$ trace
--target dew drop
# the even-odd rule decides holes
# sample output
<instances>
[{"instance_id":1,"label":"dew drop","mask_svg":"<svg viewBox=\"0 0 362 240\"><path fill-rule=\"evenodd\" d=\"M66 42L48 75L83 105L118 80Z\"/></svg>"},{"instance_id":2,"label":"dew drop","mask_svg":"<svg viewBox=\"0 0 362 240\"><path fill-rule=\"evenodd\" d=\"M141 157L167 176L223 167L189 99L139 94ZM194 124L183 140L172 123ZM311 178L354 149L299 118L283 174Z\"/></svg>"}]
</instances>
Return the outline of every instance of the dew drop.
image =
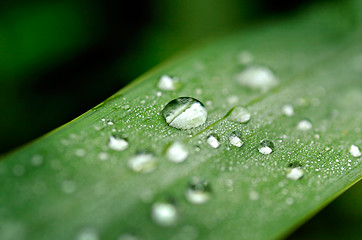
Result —
<instances>
[{"instance_id":1,"label":"dew drop","mask_svg":"<svg viewBox=\"0 0 362 240\"><path fill-rule=\"evenodd\" d=\"M360 150L358 146L354 145L351 145L349 150L350 154L354 157L360 157L362 155Z\"/></svg>"},{"instance_id":2,"label":"dew drop","mask_svg":"<svg viewBox=\"0 0 362 240\"><path fill-rule=\"evenodd\" d=\"M144 173L148 173L153 171L156 167L156 161L154 155L150 153L144 152L142 152L137 154L128 160L128 167L134 171L135 172Z\"/></svg>"},{"instance_id":3,"label":"dew drop","mask_svg":"<svg viewBox=\"0 0 362 240\"><path fill-rule=\"evenodd\" d=\"M176 206L170 203L158 202L154 203L152 207L151 216L154 222L159 225L162 226L166 227L174 225L177 221L177 211Z\"/></svg>"},{"instance_id":4,"label":"dew drop","mask_svg":"<svg viewBox=\"0 0 362 240\"><path fill-rule=\"evenodd\" d=\"M242 85L243 85L252 89L260 90L264 92L268 91L268 90L277 85L278 85L278 81L276 77L272 71L268 68L264 66L258 65L253 65L246 67L243 71L236 76L237 81Z\"/></svg>"},{"instance_id":5,"label":"dew drop","mask_svg":"<svg viewBox=\"0 0 362 240\"><path fill-rule=\"evenodd\" d=\"M283 114L285 114L286 116L290 116L289 117L294 115L294 109L292 105L288 104L284 105L282 108Z\"/></svg>"},{"instance_id":6,"label":"dew drop","mask_svg":"<svg viewBox=\"0 0 362 240\"><path fill-rule=\"evenodd\" d=\"M243 107L239 106L238 106L234 108L229 116L227 117L228 119L229 120L240 123L246 123L250 120L251 116L251 115L250 111Z\"/></svg>"},{"instance_id":7,"label":"dew drop","mask_svg":"<svg viewBox=\"0 0 362 240\"><path fill-rule=\"evenodd\" d=\"M312 129L312 124L309 120L303 119L305 120L302 120L298 123L297 128L299 130L306 131Z\"/></svg>"},{"instance_id":8,"label":"dew drop","mask_svg":"<svg viewBox=\"0 0 362 240\"><path fill-rule=\"evenodd\" d=\"M259 152L266 155L271 154L274 149L274 145L272 141L268 140L263 140L259 143L258 150Z\"/></svg>"},{"instance_id":9,"label":"dew drop","mask_svg":"<svg viewBox=\"0 0 362 240\"><path fill-rule=\"evenodd\" d=\"M301 164L297 163L291 163L290 165L289 163L289 168L286 173L286 177L289 179L294 180L298 180L302 178L304 176L304 172L302 168Z\"/></svg>"},{"instance_id":10,"label":"dew drop","mask_svg":"<svg viewBox=\"0 0 362 240\"><path fill-rule=\"evenodd\" d=\"M167 159L173 162L178 163L185 161L188 156L188 151L185 145L180 142L176 142L178 141L174 142L168 147L166 151L166 155Z\"/></svg>"},{"instance_id":11,"label":"dew drop","mask_svg":"<svg viewBox=\"0 0 362 240\"><path fill-rule=\"evenodd\" d=\"M63 180L61 187L63 192L67 194L71 194L72 193L76 190L76 186L74 181L69 180L65 180L64 182Z\"/></svg>"},{"instance_id":12,"label":"dew drop","mask_svg":"<svg viewBox=\"0 0 362 240\"><path fill-rule=\"evenodd\" d=\"M161 76L159 81L158 84L158 88L165 91L173 91L179 88L180 86L180 82L179 84L178 78L174 77L171 77L167 75L162 75L164 76Z\"/></svg>"},{"instance_id":13,"label":"dew drop","mask_svg":"<svg viewBox=\"0 0 362 240\"><path fill-rule=\"evenodd\" d=\"M188 188L185 193L186 199L190 202L194 204L203 204L209 201L210 200L211 192L211 188L209 182L198 178L194 177L189 184Z\"/></svg>"},{"instance_id":14,"label":"dew drop","mask_svg":"<svg viewBox=\"0 0 362 240\"><path fill-rule=\"evenodd\" d=\"M230 134L229 139L230 144L236 147L241 147L244 143L241 132L239 131L235 131Z\"/></svg>"},{"instance_id":15,"label":"dew drop","mask_svg":"<svg viewBox=\"0 0 362 240\"><path fill-rule=\"evenodd\" d=\"M215 134L210 134L207 138L206 142L207 140L207 142L211 147L216 149L217 148L220 146L220 141L219 137Z\"/></svg>"},{"instance_id":16,"label":"dew drop","mask_svg":"<svg viewBox=\"0 0 362 240\"><path fill-rule=\"evenodd\" d=\"M200 125L204 124L207 118L207 111L203 104L199 101L193 98L189 97L180 97L169 102L165 107L162 112L162 114L166 121L169 126L179 129L189 129L200 126Z\"/></svg>"},{"instance_id":17,"label":"dew drop","mask_svg":"<svg viewBox=\"0 0 362 240\"><path fill-rule=\"evenodd\" d=\"M91 228L86 228L88 229L85 229L81 232L78 234L77 239L78 240L97 240L99 239L97 231Z\"/></svg>"},{"instance_id":18,"label":"dew drop","mask_svg":"<svg viewBox=\"0 0 362 240\"><path fill-rule=\"evenodd\" d=\"M41 155L34 155L31 160L33 166L40 166L43 162L43 156Z\"/></svg>"},{"instance_id":19,"label":"dew drop","mask_svg":"<svg viewBox=\"0 0 362 240\"><path fill-rule=\"evenodd\" d=\"M118 151L123 151L128 148L128 144L129 145L127 140L118 136L114 136L116 135L109 137L108 147L113 150Z\"/></svg>"},{"instance_id":20,"label":"dew drop","mask_svg":"<svg viewBox=\"0 0 362 240\"><path fill-rule=\"evenodd\" d=\"M249 52L247 51L243 51L239 53L238 58L239 62L242 64L247 64L251 63L254 59L253 55Z\"/></svg>"}]
</instances>

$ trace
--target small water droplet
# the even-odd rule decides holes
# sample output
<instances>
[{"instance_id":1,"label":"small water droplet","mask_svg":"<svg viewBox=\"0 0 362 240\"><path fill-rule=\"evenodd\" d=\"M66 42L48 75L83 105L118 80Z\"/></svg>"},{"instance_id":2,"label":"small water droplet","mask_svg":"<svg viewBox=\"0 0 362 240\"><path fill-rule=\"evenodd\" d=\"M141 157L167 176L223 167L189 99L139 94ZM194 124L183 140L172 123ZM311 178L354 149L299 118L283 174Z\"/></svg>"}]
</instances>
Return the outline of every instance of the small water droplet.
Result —
<instances>
[{"instance_id":1,"label":"small water droplet","mask_svg":"<svg viewBox=\"0 0 362 240\"><path fill-rule=\"evenodd\" d=\"M242 136L242 133L239 131L235 131L230 134L229 139L230 144L236 147L241 147L244 143Z\"/></svg>"},{"instance_id":2,"label":"small water droplet","mask_svg":"<svg viewBox=\"0 0 362 240\"><path fill-rule=\"evenodd\" d=\"M227 118L228 118L228 120L240 123L246 123L250 120L251 116L251 115L250 111L243 107L239 106L238 106L234 108L231 113Z\"/></svg>"},{"instance_id":3,"label":"small water droplet","mask_svg":"<svg viewBox=\"0 0 362 240\"><path fill-rule=\"evenodd\" d=\"M238 96L233 95L228 97L227 98L228 103L232 105L237 103L239 100Z\"/></svg>"},{"instance_id":4,"label":"small water droplet","mask_svg":"<svg viewBox=\"0 0 362 240\"><path fill-rule=\"evenodd\" d=\"M291 205L294 203L294 199L290 197L286 199L286 204Z\"/></svg>"},{"instance_id":5,"label":"small water droplet","mask_svg":"<svg viewBox=\"0 0 362 240\"><path fill-rule=\"evenodd\" d=\"M97 231L91 228L86 228L88 229L85 229L78 234L77 239L78 240L97 240L99 239Z\"/></svg>"},{"instance_id":6,"label":"small water droplet","mask_svg":"<svg viewBox=\"0 0 362 240\"><path fill-rule=\"evenodd\" d=\"M158 202L153 204L152 209L151 216L155 223L161 226L167 227L170 226L174 225L177 221L177 211L176 206L170 203Z\"/></svg>"},{"instance_id":7,"label":"small water droplet","mask_svg":"<svg viewBox=\"0 0 362 240\"><path fill-rule=\"evenodd\" d=\"M302 120L298 123L297 128L299 130L306 131L312 129L312 124L309 120L305 119L303 120Z\"/></svg>"},{"instance_id":8,"label":"small water droplet","mask_svg":"<svg viewBox=\"0 0 362 240\"><path fill-rule=\"evenodd\" d=\"M259 199L259 196L258 192L257 192L253 190L252 189L249 193L249 199L253 201L255 201Z\"/></svg>"},{"instance_id":9,"label":"small water droplet","mask_svg":"<svg viewBox=\"0 0 362 240\"><path fill-rule=\"evenodd\" d=\"M209 182L198 178L194 177L190 182L187 190L185 194L188 201L194 204L203 204L209 201L211 196L211 188Z\"/></svg>"},{"instance_id":10,"label":"small water droplet","mask_svg":"<svg viewBox=\"0 0 362 240\"><path fill-rule=\"evenodd\" d=\"M134 172L147 173L152 172L156 167L156 161L154 155L150 153L145 152L141 152L129 159L128 163L128 167L134 171Z\"/></svg>"},{"instance_id":11,"label":"small water droplet","mask_svg":"<svg viewBox=\"0 0 362 240\"><path fill-rule=\"evenodd\" d=\"M71 194L72 193L76 190L76 186L74 181L69 180L65 180L64 182L63 180L61 187L63 192L67 194Z\"/></svg>"},{"instance_id":12,"label":"small water droplet","mask_svg":"<svg viewBox=\"0 0 362 240\"><path fill-rule=\"evenodd\" d=\"M189 97L182 97L175 99L168 103L163 110L162 114L166 121L169 126L179 129L189 129L200 126L200 125L204 124L207 118L207 111L203 104L199 101L193 98Z\"/></svg>"},{"instance_id":13,"label":"small water droplet","mask_svg":"<svg viewBox=\"0 0 362 240\"><path fill-rule=\"evenodd\" d=\"M252 89L260 90L264 92L268 91L268 90L277 85L278 85L278 81L276 77L272 71L268 68L264 66L258 65L251 65L247 67L242 71L242 72L238 74L236 78L239 83Z\"/></svg>"},{"instance_id":14,"label":"small water droplet","mask_svg":"<svg viewBox=\"0 0 362 240\"><path fill-rule=\"evenodd\" d=\"M351 145L349 150L350 154L354 157L360 157L362 155L360 150L358 146L354 145Z\"/></svg>"},{"instance_id":15,"label":"small water droplet","mask_svg":"<svg viewBox=\"0 0 362 240\"><path fill-rule=\"evenodd\" d=\"M289 179L293 180L297 180L301 179L304 175L304 172L302 168L301 164L297 163L292 163L288 166L289 168L286 173L286 177Z\"/></svg>"},{"instance_id":16,"label":"small water droplet","mask_svg":"<svg viewBox=\"0 0 362 240\"><path fill-rule=\"evenodd\" d=\"M211 147L216 149L217 148L220 146L220 141L219 137L215 134L210 134L207 138L206 142L207 140L207 142Z\"/></svg>"},{"instance_id":17,"label":"small water droplet","mask_svg":"<svg viewBox=\"0 0 362 240\"><path fill-rule=\"evenodd\" d=\"M127 105L123 105L122 108L122 109L127 110L129 110L131 108L130 105L126 104Z\"/></svg>"},{"instance_id":18,"label":"small water droplet","mask_svg":"<svg viewBox=\"0 0 362 240\"><path fill-rule=\"evenodd\" d=\"M108 157L109 157L107 152L100 152L98 155L98 159L102 161L104 161L108 159Z\"/></svg>"},{"instance_id":19,"label":"small water droplet","mask_svg":"<svg viewBox=\"0 0 362 240\"><path fill-rule=\"evenodd\" d=\"M84 157L86 155L86 151L83 149L78 149L75 151L75 155L79 157Z\"/></svg>"},{"instance_id":20,"label":"small water droplet","mask_svg":"<svg viewBox=\"0 0 362 240\"><path fill-rule=\"evenodd\" d=\"M166 155L167 159L173 162L178 163L185 161L188 156L188 151L185 145L180 142L176 142L178 141L174 142L168 147L166 151Z\"/></svg>"},{"instance_id":21,"label":"small water droplet","mask_svg":"<svg viewBox=\"0 0 362 240\"><path fill-rule=\"evenodd\" d=\"M13 174L16 176L21 176L25 174L25 167L22 165L18 164L14 166L13 169Z\"/></svg>"},{"instance_id":22,"label":"small water droplet","mask_svg":"<svg viewBox=\"0 0 362 240\"><path fill-rule=\"evenodd\" d=\"M282 109L283 113L287 116L289 116L289 117L294 115L294 109L292 105L288 104L287 104L283 106Z\"/></svg>"},{"instance_id":23,"label":"small water droplet","mask_svg":"<svg viewBox=\"0 0 362 240\"><path fill-rule=\"evenodd\" d=\"M34 155L31 160L33 166L40 166L43 162L43 156L41 155Z\"/></svg>"},{"instance_id":24,"label":"small water droplet","mask_svg":"<svg viewBox=\"0 0 362 240\"><path fill-rule=\"evenodd\" d=\"M241 64L247 64L251 63L254 59L254 57L250 52L246 51L243 51L239 53L238 58L238 59Z\"/></svg>"},{"instance_id":25,"label":"small water droplet","mask_svg":"<svg viewBox=\"0 0 362 240\"><path fill-rule=\"evenodd\" d=\"M108 147L113 150L119 151L123 151L128 148L128 141L124 138L122 138L119 136L114 135L114 136L109 137Z\"/></svg>"},{"instance_id":26,"label":"small water droplet","mask_svg":"<svg viewBox=\"0 0 362 240\"><path fill-rule=\"evenodd\" d=\"M268 140L263 140L259 143L258 150L259 152L266 155L271 154L274 149L274 145L272 141Z\"/></svg>"},{"instance_id":27,"label":"small water droplet","mask_svg":"<svg viewBox=\"0 0 362 240\"><path fill-rule=\"evenodd\" d=\"M159 81L158 84L158 88L165 91L173 91L179 88L180 86L180 82L179 84L178 78L174 77L171 77L167 75L162 75L164 76L161 76Z\"/></svg>"}]
</instances>

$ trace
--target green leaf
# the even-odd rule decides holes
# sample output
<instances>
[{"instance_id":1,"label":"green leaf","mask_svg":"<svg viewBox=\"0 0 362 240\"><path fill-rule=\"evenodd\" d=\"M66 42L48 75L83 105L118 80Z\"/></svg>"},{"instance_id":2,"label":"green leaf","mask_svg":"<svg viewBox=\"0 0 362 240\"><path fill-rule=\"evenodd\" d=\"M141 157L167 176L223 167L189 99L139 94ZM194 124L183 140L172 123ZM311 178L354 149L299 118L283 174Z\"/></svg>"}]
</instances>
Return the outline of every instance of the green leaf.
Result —
<instances>
[{"instance_id":1,"label":"green leaf","mask_svg":"<svg viewBox=\"0 0 362 240\"><path fill-rule=\"evenodd\" d=\"M361 157L353 157L348 150L352 144L361 147L360 123L362 119L360 104L362 100L361 81L362 24L359 17L360 1L348 1L341 5L323 5L298 17L257 27L185 54L148 73L95 108L73 121L38 140L4 157L0 163L1 190L0 201L0 239L116 239L127 234L143 239L265 239L284 237L361 178ZM167 125L160 111L171 100L184 96L193 97L204 103L208 112L208 118L205 124L189 130L179 130ZM252 89L237 82L236 77L249 66L240 63L238 55L246 51L251 53L255 64L271 67L280 84L268 91ZM206 180L211 191L209 200L203 204L190 203L184 196L192 177ZM177 211L177 222L171 226L160 226L151 217L152 205L162 202L174 204ZM156 155L156 166L147 173L137 173L128 168L128 161L141 149ZM184 163L175 163L167 160L164 153L166 147L175 140L184 142L190 154ZM182 86L176 91L160 91L157 86L160 76L165 74L178 77ZM244 125L227 119L237 104L246 107L251 113L251 120ZM130 145L123 151L116 151L108 148L109 137L115 134L125 137ZM290 163L301 164L305 176L296 181L286 177ZM235 130L242 132L244 145L240 148L229 145L228 136ZM274 144L274 150L269 156L258 152L258 143L269 138ZM205 140L210 133L219 135L221 146L213 150ZM313 129L299 130L297 126L302 119L309 119ZM287 104L294 106L294 116L285 116L282 109Z\"/></svg>"}]
</instances>

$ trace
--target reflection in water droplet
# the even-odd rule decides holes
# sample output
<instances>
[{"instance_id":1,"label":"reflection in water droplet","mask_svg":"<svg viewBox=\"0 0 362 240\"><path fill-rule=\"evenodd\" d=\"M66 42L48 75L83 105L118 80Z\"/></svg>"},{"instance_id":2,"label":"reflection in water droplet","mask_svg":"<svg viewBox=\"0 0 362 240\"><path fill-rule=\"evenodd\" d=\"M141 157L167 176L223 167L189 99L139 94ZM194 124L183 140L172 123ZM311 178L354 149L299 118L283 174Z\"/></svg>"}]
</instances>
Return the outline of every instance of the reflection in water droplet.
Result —
<instances>
[{"instance_id":1,"label":"reflection in water droplet","mask_svg":"<svg viewBox=\"0 0 362 240\"><path fill-rule=\"evenodd\" d=\"M290 164L289 165L289 169L287 171L286 176L288 179L295 180L301 179L304 175L304 172L302 168L301 164L297 163L292 163Z\"/></svg>"},{"instance_id":2,"label":"reflection in water droplet","mask_svg":"<svg viewBox=\"0 0 362 240\"><path fill-rule=\"evenodd\" d=\"M278 81L276 77L272 71L268 68L264 66L256 65L251 65L246 68L240 73L236 76L236 78L239 83L252 89L260 90L264 92L268 91L270 89L278 84Z\"/></svg>"},{"instance_id":3,"label":"reflection in water droplet","mask_svg":"<svg viewBox=\"0 0 362 240\"><path fill-rule=\"evenodd\" d=\"M218 148L220 145L219 138L218 136L214 134L210 134L207 138L207 143L213 148Z\"/></svg>"},{"instance_id":4,"label":"reflection in water droplet","mask_svg":"<svg viewBox=\"0 0 362 240\"><path fill-rule=\"evenodd\" d=\"M176 141L177 142L174 142L168 147L166 151L166 155L167 159L173 162L178 163L185 161L188 156L188 152L186 146L181 143Z\"/></svg>"},{"instance_id":5,"label":"reflection in water droplet","mask_svg":"<svg viewBox=\"0 0 362 240\"><path fill-rule=\"evenodd\" d=\"M180 84L177 78L168 76L169 75L162 75L158 83L158 88L165 91L173 91L179 88L180 86Z\"/></svg>"},{"instance_id":6,"label":"reflection in water droplet","mask_svg":"<svg viewBox=\"0 0 362 240\"><path fill-rule=\"evenodd\" d=\"M134 171L135 172L145 173L152 172L156 167L156 161L154 155L150 153L144 152L137 154L128 160L128 167Z\"/></svg>"},{"instance_id":7,"label":"reflection in water droplet","mask_svg":"<svg viewBox=\"0 0 362 240\"><path fill-rule=\"evenodd\" d=\"M312 129L312 123L308 120L304 119L306 120L302 120L298 123L297 128L299 130L306 131Z\"/></svg>"},{"instance_id":8,"label":"reflection in water droplet","mask_svg":"<svg viewBox=\"0 0 362 240\"><path fill-rule=\"evenodd\" d=\"M127 140L118 136L112 136L110 137L109 138L108 147L113 150L119 151L123 151L128 148L128 144L129 145Z\"/></svg>"},{"instance_id":9,"label":"reflection in water droplet","mask_svg":"<svg viewBox=\"0 0 362 240\"><path fill-rule=\"evenodd\" d=\"M97 240L99 239L97 231L91 228L86 228L88 229L85 229L81 232L78 234L77 239L78 240Z\"/></svg>"},{"instance_id":10,"label":"reflection in water droplet","mask_svg":"<svg viewBox=\"0 0 362 240\"><path fill-rule=\"evenodd\" d=\"M259 152L266 155L271 154L274 149L274 145L272 141L268 140L263 140L259 143L258 150Z\"/></svg>"},{"instance_id":11,"label":"reflection in water droplet","mask_svg":"<svg viewBox=\"0 0 362 240\"><path fill-rule=\"evenodd\" d=\"M189 97L181 97L176 99L175 99L168 103L165 107L162 112L163 116L168 124L172 127L179 129L189 129L200 126L200 125L204 124L207 118L207 111L204 106L201 102L193 98Z\"/></svg>"},{"instance_id":12,"label":"reflection in water droplet","mask_svg":"<svg viewBox=\"0 0 362 240\"><path fill-rule=\"evenodd\" d=\"M294 115L294 109L292 105L288 104L287 104L285 105L284 105L282 109L283 113L287 116L289 116L289 117Z\"/></svg>"},{"instance_id":13,"label":"reflection in water droplet","mask_svg":"<svg viewBox=\"0 0 362 240\"><path fill-rule=\"evenodd\" d=\"M230 144L237 147L241 147L244 143L242 136L242 133L239 131L235 131L230 134L229 139Z\"/></svg>"},{"instance_id":14,"label":"reflection in water droplet","mask_svg":"<svg viewBox=\"0 0 362 240\"><path fill-rule=\"evenodd\" d=\"M239 106L237 107L236 107L232 110L231 114L227 117L228 119L229 120L240 123L246 123L250 120L251 116L251 115L250 111L243 107Z\"/></svg>"},{"instance_id":15,"label":"reflection in water droplet","mask_svg":"<svg viewBox=\"0 0 362 240\"><path fill-rule=\"evenodd\" d=\"M194 204L203 204L209 201L211 196L211 188L209 182L202 180L198 178L194 177L189 184L188 188L185 194L188 201Z\"/></svg>"},{"instance_id":16,"label":"reflection in water droplet","mask_svg":"<svg viewBox=\"0 0 362 240\"><path fill-rule=\"evenodd\" d=\"M358 146L354 145L351 145L349 150L350 154L354 157L359 157L361 156L361 152Z\"/></svg>"},{"instance_id":17,"label":"reflection in water droplet","mask_svg":"<svg viewBox=\"0 0 362 240\"><path fill-rule=\"evenodd\" d=\"M170 203L166 203L158 202L153 204L152 209L151 216L155 223L161 226L167 227L170 226L174 225L177 221L177 211L176 207L172 204Z\"/></svg>"}]
</instances>

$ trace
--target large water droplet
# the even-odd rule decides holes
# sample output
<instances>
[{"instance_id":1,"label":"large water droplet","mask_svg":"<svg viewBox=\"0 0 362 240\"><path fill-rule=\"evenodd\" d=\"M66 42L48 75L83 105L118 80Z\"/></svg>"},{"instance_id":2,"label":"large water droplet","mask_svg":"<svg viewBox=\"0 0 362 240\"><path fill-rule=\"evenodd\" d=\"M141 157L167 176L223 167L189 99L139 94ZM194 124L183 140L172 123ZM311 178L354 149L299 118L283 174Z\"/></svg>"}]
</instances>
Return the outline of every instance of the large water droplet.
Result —
<instances>
[{"instance_id":1,"label":"large water droplet","mask_svg":"<svg viewBox=\"0 0 362 240\"><path fill-rule=\"evenodd\" d=\"M241 147L244 143L242 136L242 133L239 131L235 131L230 134L229 139L230 144L236 147Z\"/></svg>"},{"instance_id":2,"label":"large water droplet","mask_svg":"<svg viewBox=\"0 0 362 240\"><path fill-rule=\"evenodd\" d=\"M194 177L189 184L189 186L185 194L188 201L195 204L203 204L209 201L210 200L211 192L211 188L209 182L202 180L198 178Z\"/></svg>"},{"instance_id":3,"label":"large water droplet","mask_svg":"<svg viewBox=\"0 0 362 240\"><path fill-rule=\"evenodd\" d=\"M116 135L112 136L109 139L108 147L111 149L118 151L122 151L128 148L128 144L129 145L127 140L118 136L114 136Z\"/></svg>"},{"instance_id":4,"label":"large water droplet","mask_svg":"<svg viewBox=\"0 0 362 240\"><path fill-rule=\"evenodd\" d=\"M213 148L218 148L220 145L220 141L219 137L215 134L210 134L207 138L206 140L209 145Z\"/></svg>"},{"instance_id":5,"label":"large water droplet","mask_svg":"<svg viewBox=\"0 0 362 240\"><path fill-rule=\"evenodd\" d=\"M268 140L263 140L259 143L258 147L258 151L263 154L267 155L271 153L274 149L274 145L272 141Z\"/></svg>"},{"instance_id":6,"label":"large water droplet","mask_svg":"<svg viewBox=\"0 0 362 240\"><path fill-rule=\"evenodd\" d=\"M289 116L289 117L294 115L294 109L292 105L288 104L287 104L283 106L282 109L283 113L287 116Z\"/></svg>"},{"instance_id":7,"label":"large water droplet","mask_svg":"<svg viewBox=\"0 0 362 240\"><path fill-rule=\"evenodd\" d=\"M250 111L243 107L239 106L238 106L234 108L231 113L228 117L228 121L229 120L240 123L246 123L250 120L251 116L251 115Z\"/></svg>"},{"instance_id":8,"label":"large water droplet","mask_svg":"<svg viewBox=\"0 0 362 240\"><path fill-rule=\"evenodd\" d=\"M168 147L166 151L166 155L167 159L173 162L178 163L185 161L188 156L188 151L185 145L181 143L176 141L177 142L174 142Z\"/></svg>"},{"instance_id":9,"label":"large water droplet","mask_svg":"<svg viewBox=\"0 0 362 240\"><path fill-rule=\"evenodd\" d=\"M301 179L304 175L304 172L301 165L298 163L293 163L289 164L289 169L287 171L286 176L288 179L295 180Z\"/></svg>"},{"instance_id":10,"label":"large water droplet","mask_svg":"<svg viewBox=\"0 0 362 240\"><path fill-rule=\"evenodd\" d=\"M241 84L250 88L260 90L264 92L277 85L278 81L276 77L272 71L268 68L264 66L256 65L251 65L246 68L240 73L236 76L237 81Z\"/></svg>"},{"instance_id":11,"label":"large water droplet","mask_svg":"<svg viewBox=\"0 0 362 240\"><path fill-rule=\"evenodd\" d=\"M350 154L354 157L360 157L362 155L360 150L358 146L354 145L351 145L349 150Z\"/></svg>"},{"instance_id":12,"label":"large water droplet","mask_svg":"<svg viewBox=\"0 0 362 240\"><path fill-rule=\"evenodd\" d=\"M312 129L312 124L309 120L305 119L303 120L302 120L298 123L297 128L299 130L306 131Z\"/></svg>"},{"instance_id":13,"label":"large water droplet","mask_svg":"<svg viewBox=\"0 0 362 240\"><path fill-rule=\"evenodd\" d=\"M168 124L172 127L179 129L189 129L200 126L200 125L204 124L207 118L207 111L203 104L199 101L193 98L189 97L181 97L176 99L175 99L168 103L165 107L162 112L163 116Z\"/></svg>"},{"instance_id":14,"label":"large water droplet","mask_svg":"<svg viewBox=\"0 0 362 240\"><path fill-rule=\"evenodd\" d=\"M165 226L166 227L174 225L177 221L177 211L176 206L170 203L168 203L158 202L153 204L152 209L151 216L155 223L156 223L161 226Z\"/></svg>"},{"instance_id":15,"label":"large water droplet","mask_svg":"<svg viewBox=\"0 0 362 240\"><path fill-rule=\"evenodd\" d=\"M147 173L152 172L156 167L156 160L153 154L146 152L141 152L129 159L128 163L128 167L134 171L134 172Z\"/></svg>"},{"instance_id":16,"label":"large water droplet","mask_svg":"<svg viewBox=\"0 0 362 240\"><path fill-rule=\"evenodd\" d=\"M158 88L165 91L173 91L179 88L180 86L180 82L179 84L178 78L174 77L171 77L167 75L162 75L164 76L161 76L159 81L158 84Z\"/></svg>"}]
</instances>

